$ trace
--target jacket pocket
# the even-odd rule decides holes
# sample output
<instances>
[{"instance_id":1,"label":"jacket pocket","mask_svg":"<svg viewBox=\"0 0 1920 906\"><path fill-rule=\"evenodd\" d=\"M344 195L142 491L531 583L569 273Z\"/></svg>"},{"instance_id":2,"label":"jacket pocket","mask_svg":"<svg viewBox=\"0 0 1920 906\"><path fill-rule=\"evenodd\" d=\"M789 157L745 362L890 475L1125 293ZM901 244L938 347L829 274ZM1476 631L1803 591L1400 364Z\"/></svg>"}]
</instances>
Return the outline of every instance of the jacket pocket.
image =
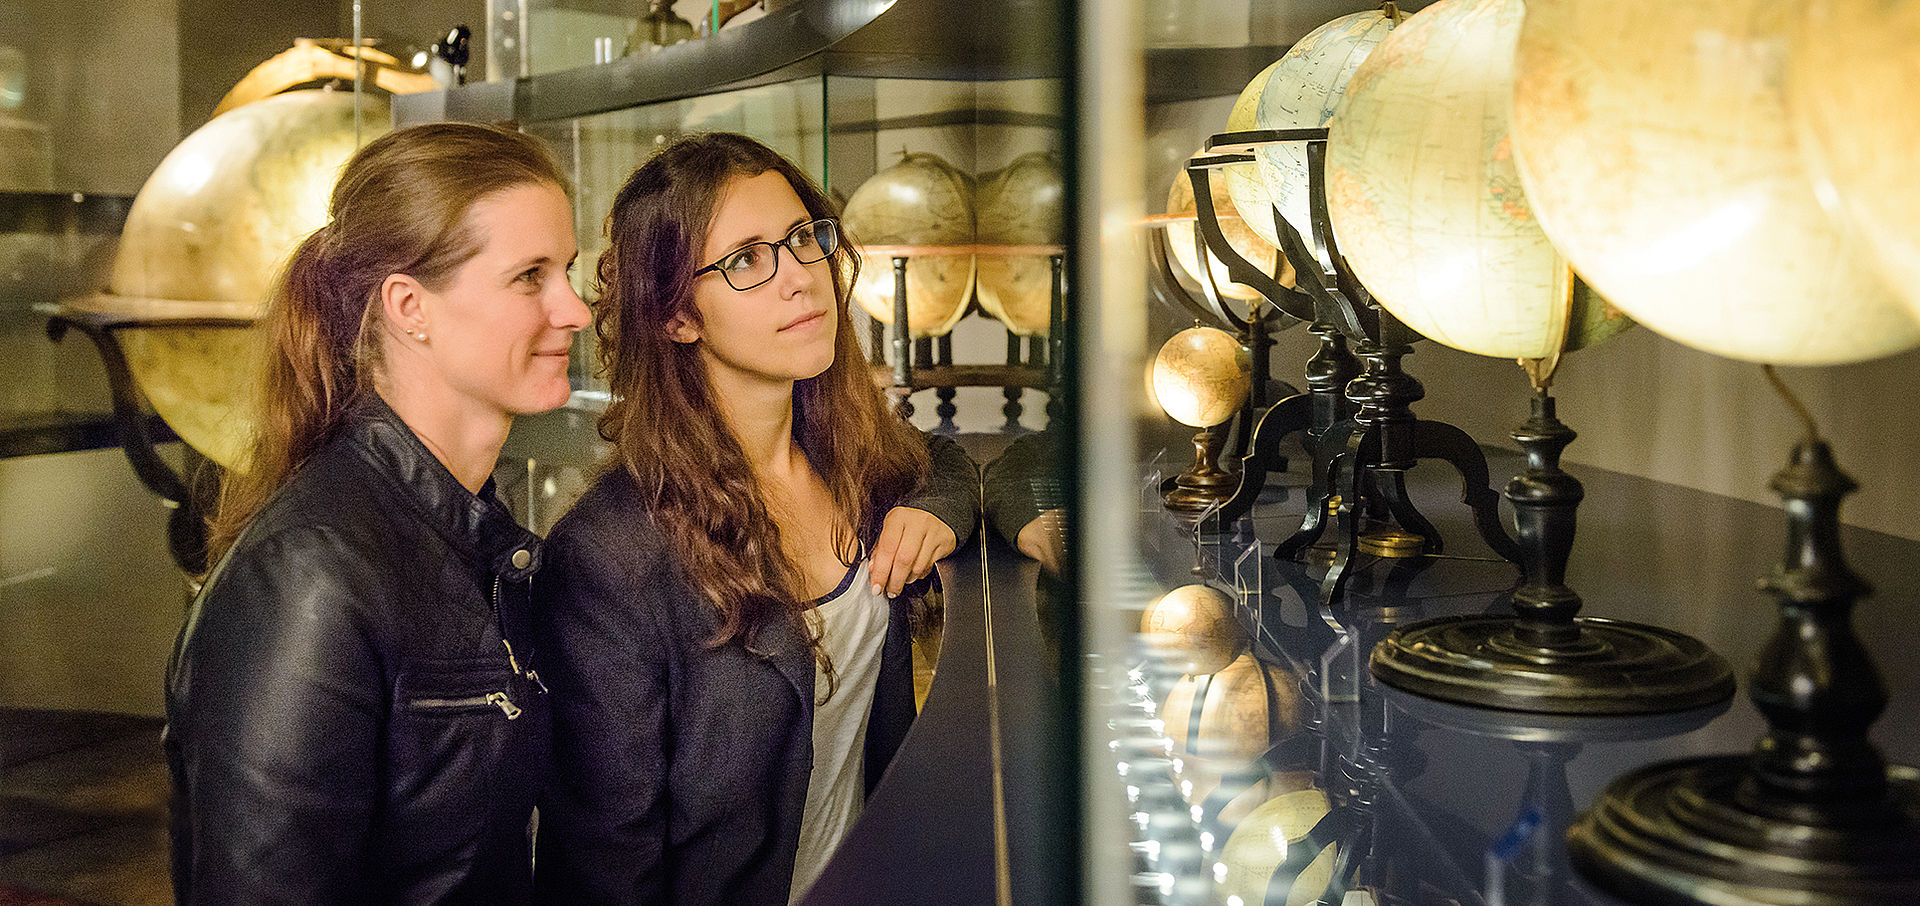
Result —
<instances>
[{"instance_id":1,"label":"jacket pocket","mask_svg":"<svg viewBox=\"0 0 1920 906\"><path fill-rule=\"evenodd\" d=\"M455 697L421 697L409 699L406 703L406 709L411 713L431 715L453 715L474 712L482 712L497 708L509 720L517 719L524 711L516 705L505 690Z\"/></svg>"}]
</instances>

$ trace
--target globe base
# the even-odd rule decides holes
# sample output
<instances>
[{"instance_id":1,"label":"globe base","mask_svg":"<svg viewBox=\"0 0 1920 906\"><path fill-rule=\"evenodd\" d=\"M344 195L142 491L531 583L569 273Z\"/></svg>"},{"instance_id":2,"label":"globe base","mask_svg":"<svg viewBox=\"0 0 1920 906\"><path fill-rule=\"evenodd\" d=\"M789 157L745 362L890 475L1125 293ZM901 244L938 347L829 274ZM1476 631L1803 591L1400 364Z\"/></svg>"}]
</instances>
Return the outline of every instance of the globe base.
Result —
<instances>
[{"instance_id":1,"label":"globe base","mask_svg":"<svg viewBox=\"0 0 1920 906\"><path fill-rule=\"evenodd\" d=\"M1219 469L1216 464L1225 436L1211 428L1204 428L1193 437L1195 459L1191 466L1172 480L1172 487L1163 494L1163 503L1166 509L1188 519L1198 519L1215 510L1232 497L1239 484L1239 473Z\"/></svg>"},{"instance_id":2,"label":"globe base","mask_svg":"<svg viewBox=\"0 0 1920 906\"><path fill-rule=\"evenodd\" d=\"M1640 715L1679 711L1725 701L1735 693L1735 682L1729 665L1697 639L1658 627L1593 618L1576 618L1560 636L1545 642L1528 638L1520 618L1472 615L1427 620L1397 629L1372 650L1371 671L1383 683L1414 695L1479 707L1541 714Z\"/></svg>"},{"instance_id":3,"label":"globe base","mask_svg":"<svg viewBox=\"0 0 1920 906\"><path fill-rule=\"evenodd\" d=\"M1795 906L1885 906L1920 904L1920 772L1904 767L1889 767L1886 793L1869 801L1770 802L1767 792L1755 792L1748 756L1725 755L1658 763L1616 779L1569 831L1569 855L1576 869L1596 886L1631 902L1653 904L1791 904Z\"/></svg>"}]
</instances>

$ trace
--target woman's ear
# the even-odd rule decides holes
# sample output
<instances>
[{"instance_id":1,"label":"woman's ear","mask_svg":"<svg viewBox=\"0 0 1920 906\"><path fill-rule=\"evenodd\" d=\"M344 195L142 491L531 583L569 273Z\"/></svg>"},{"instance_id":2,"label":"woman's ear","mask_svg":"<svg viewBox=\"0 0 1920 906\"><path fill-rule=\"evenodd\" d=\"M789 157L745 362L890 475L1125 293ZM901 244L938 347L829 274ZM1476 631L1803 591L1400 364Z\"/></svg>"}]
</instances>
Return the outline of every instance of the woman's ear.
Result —
<instances>
[{"instance_id":1,"label":"woman's ear","mask_svg":"<svg viewBox=\"0 0 1920 906\"><path fill-rule=\"evenodd\" d=\"M666 325L666 331L670 339L676 343L689 344L698 342L701 338L699 330L684 313L677 313L670 318Z\"/></svg>"},{"instance_id":2,"label":"woman's ear","mask_svg":"<svg viewBox=\"0 0 1920 906\"><path fill-rule=\"evenodd\" d=\"M380 301L385 321L400 332L419 342L426 342L429 337L428 325L424 303L425 289L415 278L404 274L391 274L383 281L380 288Z\"/></svg>"}]
</instances>

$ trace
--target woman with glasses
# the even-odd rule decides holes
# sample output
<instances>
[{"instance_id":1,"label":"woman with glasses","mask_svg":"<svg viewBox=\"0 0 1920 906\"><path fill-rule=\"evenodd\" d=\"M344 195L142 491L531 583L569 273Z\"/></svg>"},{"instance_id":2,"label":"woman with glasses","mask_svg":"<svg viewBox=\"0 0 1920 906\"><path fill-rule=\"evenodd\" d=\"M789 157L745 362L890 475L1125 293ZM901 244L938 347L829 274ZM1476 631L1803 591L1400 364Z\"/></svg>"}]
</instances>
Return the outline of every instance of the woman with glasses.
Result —
<instances>
[{"instance_id":1,"label":"woman with glasses","mask_svg":"<svg viewBox=\"0 0 1920 906\"><path fill-rule=\"evenodd\" d=\"M893 413L875 384L848 322L848 294L856 265L823 194L789 161L750 138L725 133L694 136L670 145L639 168L618 193L609 219L610 247L599 259L597 329L614 399L599 427L615 448L612 464L554 529L547 546L543 673L555 694L555 773L541 808L535 887L552 903L782 904L799 899L848 830L914 718L910 635L931 566L972 533L979 489L973 465L951 440L923 437Z\"/></svg>"}]
</instances>

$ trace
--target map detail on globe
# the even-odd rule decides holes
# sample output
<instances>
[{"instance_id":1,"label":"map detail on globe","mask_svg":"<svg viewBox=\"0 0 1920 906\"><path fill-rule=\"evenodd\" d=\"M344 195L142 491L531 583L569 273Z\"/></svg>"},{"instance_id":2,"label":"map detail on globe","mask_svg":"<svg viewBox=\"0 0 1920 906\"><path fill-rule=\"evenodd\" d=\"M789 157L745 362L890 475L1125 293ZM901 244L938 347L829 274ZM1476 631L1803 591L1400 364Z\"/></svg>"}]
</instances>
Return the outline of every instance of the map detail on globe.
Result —
<instances>
[{"instance_id":1,"label":"map detail on globe","mask_svg":"<svg viewBox=\"0 0 1920 906\"><path fill-rule=\"evenodd\" d=\"M1008 166L986 178L977 190L975 200L978 241L983 245L1058 245L1063 241L1064 181L1058 157L1046 152L1034 152L1017 156ZM1053 297L1052 263L1047 255L982 255L977 260L977 296L982 309L1020 336L1043 335L1050 329Z\"/></svg>"},{"instance_id":2,"label":"map detail on globe","mask_svg":"<svg viewBox=\"0 0 1920 906\"><path fill-rule=\"evenodd\" d=\"M1251 368L1248 353L1231 334L1211 327L1193 327L1176 334L1162 345L1152 366L1152 391L1161 408L1179 422L1194 427L1209 427L1224 422L1238 410L1251 390Z\"/></svg>"},{"instance_id":3,"label":"map detail on globe","mask_svg":"<svg viewBox=\"0 0 1920 906\"><path fill-rule=\"evenodd\" d=\"M1569 298L1567 266L1534 219L1512 159L1507 110L1512 88L1512 53L1524 12L1521 0L1442 0L1399 25L1355 72L1330 129L1327 172L1330 217L1346 259L1374 298L1414 331L1451 347L1499 358L1546 358L1564 349L1578 349L1630 326L1631 320L1581 287Z\"/></svg>"},{"instance_id":4,"label":"map detail on globe","mask_svg":"<svg viewBox=\"0 0 1920 906\"><path fill-rule=\"evenodd\" d=\"M1349 78L1374 49L1394 28L1397 20L1375 9L1333 19L1301 38L1272 69L1258 100L1257 127L1263 129L1315 128L1327 125L1345 95ZM1305 147L1300 143L1285 143L1258 148L1256 156L1269 197L1300 236L1310 239L1309 180Z\"/></svg>"},{"instance_id":5,"label":"map detail on globe","mask_svg":"<svg viewBox=\"0 0 1920 906\"><path fill-rule=\"evenodd\" d=\"M1532 210L1555 245L1598 292L1647 327L1673 340L1725 357L1787 365L1840 364L1899 352L1920 343L1920 325L1836 229L1818 204L1792 132L1785 87L1792 14L1772 0L1735 0L1710 6L1653 0L1618 0L1612 3L1530 2L1517 45L1512 117L1513 150Z\"/></svg>"},{"instance_id":6,"label":"map detail on globe","mask_svg":"<svg viewBox=\"0 0 1920 906\"><path fill-rule=\"evenodd\" d=\"M972 184L967 176L934 154L914 153L863 182L846 204L842 219L851 240L858 245L898 245L932 247L972 246L976 240ZM974 288L975 264L972 254L911 256L906 267L909 330L913 336L936 336L948 333L965 313ZM854 290L855 299L868 315L881 323L893 324L896 289L891 257L861 252L861 269Z\"/></svg>"}]
</instances>

